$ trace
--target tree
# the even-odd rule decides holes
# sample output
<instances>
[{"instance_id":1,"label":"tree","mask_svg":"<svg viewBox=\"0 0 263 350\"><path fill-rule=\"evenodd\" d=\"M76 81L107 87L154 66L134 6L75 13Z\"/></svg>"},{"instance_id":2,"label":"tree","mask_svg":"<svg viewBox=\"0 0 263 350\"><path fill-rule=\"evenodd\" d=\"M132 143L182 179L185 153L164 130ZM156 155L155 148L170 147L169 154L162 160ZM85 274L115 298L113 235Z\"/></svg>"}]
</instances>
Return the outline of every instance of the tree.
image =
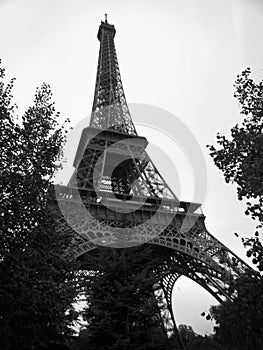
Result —
<instances>
[{"instance_id":1,"label":"tree","mask_svg":"<svg viewBox=\"0 0 263 350\"><path fill-rule=\"evenodd\" d=\"M14 78L8 84L4 83L5 70L1 67L0 74L0 131L1 135L0 144L1 150L0 159L1 163L0 174L0 270L0 339L1 349L38 349L53 341L65 338L71 331L69 326L72 322L71 312L65 315L76 296L75 262L64 254L72 237L67 232L56 234L56 212L49 206L47 196L52 189L52 179L60 161L61 149L66 137L66 124L60 126L58 122L59 114L55 112L54 104L51 100L52 94L48 85L44 84L36 92L33 106L28 108L20 120L15 116L16 107L13 101L12 91Z\"/></svg>"},{"instance_id":2,"label":"tree","mask_svg":"<svg viewBox=\"0 0 263 350\"><path fill-rule=\"evenodd\" d=\"M206 336L208 335L203 336L199 335L194 336L196 337L190 339L185 349L186 350L226 350L221 345L217 343L212 335Z\"/></svg>"},{"instance_id":3,"label":"tree","mask_svg":"<svg viewBox=\"0 0 263 350\"><path fill-rule=\"evenodd\" d=\"M178 333L180 338L183 343L184 346L186 346L189 342L195 338L196 338L196 334L191 326L182 324L181 323L178 327Z\"/></svg>"},{"instance_id":4,"label":"tree","mask_svg":"<svg viewBox=\"0 0 263 350\"><path fill-rule=\"evenodd\" d=\"M215 341L214 336L215 335L211 335L207 336L207 335L203 336L199 334L196 334L191 326L183 324L178 325L178 334L181 340L183 347L183 349L188 350L225 350L222 346ZM171 338L171 340L176 339L173 334Z\"/></svg>"},{"instance_id":5,"label":"tree","mask_svg":"<svg viewBox=\"0 0 263 350\"><path fill-rule=\"evenodd\" d=\"M217 167L222 171L227 183L232 182L237 186L237 195L239 200L246 199L246 215L250 215L253 220L257 220L257 230L254 236L247 238L242 238L243 245L247 250L247 256L251 258L258 271L249 271L232 283L229 288L235 293L234 301L227 301L220 306L211 308L211 314L218 324L216 328L217 336L222 340L227 339L229 348L236 346L240 349L263 349L263 281L261 272L263 271L263 248L259 233L262 228L263 220L263 81L257 83L250 78L250 69L248 68L237 77L235 84L235 95L241 107L241 112L245 117L241 125L237 125L231 129L231 140L220 134L217 135L217 142L219 147L209 146L210 153Z\"/></svg>"},{"instance_id":6,"label":"tree","mask_svg":"<svg viewBox=\"0 0 263 350\"><path fill-rule=\"evenodd\" d=\"M221 305L211 307L210 312L211 316L215 319L217 326L214 328L216 333L215 339L228 349L233 349L237 348L241 350L252 349L262 349L263 340L262 335L262 324L263 320L262 313L262 292L263 288L262 279L255 279L247 273L235 281L235 286L236 294L235 299L226 301Z\"/></svg>"},{"instance_id":7,"label":"tree","mask_svg":"<svg viewBox=\"0 0 263 350\"><path fill-rule=\"evenodd\" d=\"M151 273L160 262L157 258L153 256L151 247L142 246L134 248L118 249L98 247L96 254L85 257L85 265L90 271L86 279L85 291L88 302L88 306L84 315L88 324L85 333L85 337L82 333L82 348L94 349L99 350L103 349L114 350L120 349L135 350L167 350L171 347L171 343L168 338L166 332L160 312L164 306L162 298L158 297L155 293L160 276Z\"/></svg>"},{"instance_id":8,"label":"tree","mask_svg":"<svg viewBox=\"0 0 263 350\"><path fill-rule=\"evenodd\" d=\"M258 220L259 224L258 228L262 228L263 214L262 210L263 206L263 125L263 82L255 83L250 77L250 69L248 68L238 76L234 86L236 90L234 95L241 106L241 114L246 115L240 127L238 124L231 129L231 139L229 140L223 135L217 134L217 141L219 148L217 149L213 146L208 146L212 157L216 166L222 171L227 183L231 182L237 185L238 200L247 199L245 215L251 215L253 220Z\"/></svg>"}]
</instances>

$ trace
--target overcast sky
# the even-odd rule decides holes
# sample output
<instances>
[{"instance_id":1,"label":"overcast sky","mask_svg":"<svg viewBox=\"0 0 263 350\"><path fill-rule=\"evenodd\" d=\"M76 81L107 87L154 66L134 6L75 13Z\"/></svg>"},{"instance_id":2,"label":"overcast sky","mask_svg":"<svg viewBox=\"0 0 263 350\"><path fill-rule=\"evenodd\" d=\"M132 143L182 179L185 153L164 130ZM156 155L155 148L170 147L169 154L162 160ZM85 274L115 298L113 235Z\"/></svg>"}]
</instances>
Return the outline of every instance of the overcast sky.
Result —
<instances>
[{"instance_id":1,"label":"overcast sky","mask_svg":"<svg viewBox=\"0 0 263 350\"><path fill-rule=\"evenodd\" d=\"M215 136L218 131L228 135L231 127L241 121L238 104L233 97L233 84L237 74L247 67L251 67L255 79L263 79L263 44L262 40L263 26L263 3L259 0L138 0L131 1L90 0L0 0L0 57L9 77L16 77L14 96L21 112L32 103L35 90L43 82L50 83L57 107L63 118L69 117L73 126L86 117L88 125L93 100L99 45L96 35L101 20L107 11L109 23L114 24L117 31L115 41L119 64L126 97L129 103L142 103L159 107L177 116L192 132L199 143L206 162L208 177L208 193L202 203L208 230L240 256L245 257L242 246L232 233L237 232L245 236L253 233L254 225L243 213L245 204L237 201L234 186L224 184L223 178L209 157L206 145L215 143ZM178 323L192 324L195 331L203 333L212 329L210 324L199 316L215 300L193 282L182 278L174 288L174 307ZM184 200L192 200L191 193L193 185L189 186L189 178L184 175L184 168L167 140L162 140L159 144L171 158L173 166L163 163L160 157L152 158L167 181L175 189L173 168L178 171L181 185L180 198ZM152 142L156 136L153 131L137 127ZM134 116L135 123L141 122Z\"/></svg>"}]
</instances>

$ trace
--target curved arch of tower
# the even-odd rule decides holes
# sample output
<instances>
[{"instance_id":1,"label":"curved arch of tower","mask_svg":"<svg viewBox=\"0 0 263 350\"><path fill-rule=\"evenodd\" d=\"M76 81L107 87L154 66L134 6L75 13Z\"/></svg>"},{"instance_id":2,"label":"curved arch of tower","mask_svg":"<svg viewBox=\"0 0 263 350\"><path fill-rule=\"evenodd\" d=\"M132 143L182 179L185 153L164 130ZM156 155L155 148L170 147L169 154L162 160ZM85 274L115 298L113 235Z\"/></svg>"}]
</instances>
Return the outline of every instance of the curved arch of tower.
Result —
<instances>
[{"instance_id":1,"label":"curved arch of tower","mask_svg":"<svg viewBox=\"0 0 263 350\"><path fill-rule=\"evenodd\" d=\"M59 207L60 211L58 230L71 230L74 238L69 252L78 259L85 261L85 255L100 246L124 248L142 244L151 245L154 253L162 258L162 263L156 268L161 275L160 290L165 300L172 327L176 327L172 311L172 289L177 279L182 275L189 277L203 287L219 301L232 296L228 288L230 281L244 272L249 266L206 230L200 204L180 201L162 177L147 153L146 148L148 143L146 137L138 136L129 111L123 88L114 44L115 28L106 21L99 26L98 37L100 47L92 113L89 127L83 129L74 162L75 170L67 186L55 186L55 191L50 197L50 202Z\"/></svg>"}]
</instances>

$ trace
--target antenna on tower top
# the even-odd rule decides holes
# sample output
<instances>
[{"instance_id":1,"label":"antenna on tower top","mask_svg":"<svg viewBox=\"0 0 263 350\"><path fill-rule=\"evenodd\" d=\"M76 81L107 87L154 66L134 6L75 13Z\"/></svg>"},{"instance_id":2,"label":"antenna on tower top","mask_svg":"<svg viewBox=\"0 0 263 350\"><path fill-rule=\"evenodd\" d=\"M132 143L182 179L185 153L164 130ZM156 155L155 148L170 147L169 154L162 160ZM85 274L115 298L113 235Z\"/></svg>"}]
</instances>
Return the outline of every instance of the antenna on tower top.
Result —
<instances>
[{"instance_id":1,"label":"antenna on tower top","mask_svg":"<svg viewBox=\"0 0 263 350\"><path fill-rule=\"evenodd\" d=\"M105 23L109 23L107 21L107 18L108 14L106 12L105 15Z\"/></svg>"}]
</instances>

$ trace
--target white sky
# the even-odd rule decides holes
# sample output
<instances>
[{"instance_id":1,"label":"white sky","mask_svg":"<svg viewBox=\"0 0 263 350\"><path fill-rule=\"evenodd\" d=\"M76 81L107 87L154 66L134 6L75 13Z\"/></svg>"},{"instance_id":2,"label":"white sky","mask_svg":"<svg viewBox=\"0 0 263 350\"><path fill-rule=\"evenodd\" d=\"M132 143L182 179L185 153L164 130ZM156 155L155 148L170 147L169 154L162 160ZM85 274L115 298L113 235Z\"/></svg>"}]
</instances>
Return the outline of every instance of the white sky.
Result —
<instances>
[{"instance_id":1,"label":"white sky","mask_svg":"<svg viewBox=\"0 0 263 350\"><path fill-rule=\"evenodd\" d=\"M93 100L99 45L96 35L101 20L107 11L109 23L114 24L117 30L115 41L120 69L126 97L129 103L143 103L163 108L180 118L191 130L199 142L206 160L208 176L208 192L203 206L208 230L231 249L244 258L244 252L240 243L232 233L236 231L244 235L252 234L254 226L250 219L244 216L244 204L237 201L234 187L225 184L221 175L208 155L205 145L215 143L215 136L218 131L228 135L231 127L241 120L237 103L233 96L233 85L236 75L248 66L252 68L253 76L258 79L263 79L263 44L262 40L263 24L263 3L259 0L142 0L127 1L98 0L0 0L0 57L9 77L17 77L14 92L14 97L22 111L32 103L35 90L43 82L50 83L57 107L63 118L69 117L73 126L82 119L90 114ZM177 284L174 290L174 306L178 323L191 324L196 332L201 333L211 330L211 324L199 316L203 310L207 309L214 299L193 282L182 278ZM191 200L188 178L181 175L181 200ZM160 158L154 159L164 177L168 180L173 178L172 167L163 164ZM173 148L167 151L180 175L180 165L174 157ZM160 141L159 146L169 147L167 141ZM152 139L153 133L142 135Z\"/></svg>"}]
</instances>

